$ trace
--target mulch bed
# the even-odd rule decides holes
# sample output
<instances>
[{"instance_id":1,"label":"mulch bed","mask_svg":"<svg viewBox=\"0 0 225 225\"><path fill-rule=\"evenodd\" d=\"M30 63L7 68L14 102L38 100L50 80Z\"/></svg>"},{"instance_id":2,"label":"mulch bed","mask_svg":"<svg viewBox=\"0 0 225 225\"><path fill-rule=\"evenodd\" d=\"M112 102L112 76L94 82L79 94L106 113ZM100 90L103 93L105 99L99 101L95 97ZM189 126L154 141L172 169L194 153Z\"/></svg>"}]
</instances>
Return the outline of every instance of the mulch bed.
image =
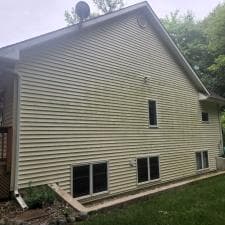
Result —
<instances>
[{"instance_id":1,"label":"mulch bed","mask_svg":"<svg viewBox=\"0 0 225 225\"><path fill-rule=\"evenodd\" d=\"M0 219L4 219L16 221L20 221L25 222L24 224L40 225L57 224L57 219L61 219L63 221L68 221L68 217L71 218L71 217L75 218L76 216L76 212L65 203L56 200L54 204L50 206L46 206L41 209L32 209L25 211L23 211L15 201L10 201L8 202L0 202ZM64 224L68 224L70 223L66 223Z\"/></svg>"}]
</instances>

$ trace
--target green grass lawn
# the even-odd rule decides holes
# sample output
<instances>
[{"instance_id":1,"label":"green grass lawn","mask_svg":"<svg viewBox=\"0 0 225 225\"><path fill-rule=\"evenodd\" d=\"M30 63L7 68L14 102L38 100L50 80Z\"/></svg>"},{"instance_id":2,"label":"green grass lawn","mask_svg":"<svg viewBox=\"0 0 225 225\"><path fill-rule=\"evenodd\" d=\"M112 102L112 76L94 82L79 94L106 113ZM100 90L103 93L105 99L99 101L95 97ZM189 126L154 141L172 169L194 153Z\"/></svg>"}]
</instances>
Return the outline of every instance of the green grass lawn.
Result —
<instances>
[{"instance_id":1,"label":"green grass lawn","mask_svg":"<svg viewBox=\"0 0 225 225\"><path fill-rule=\"evenodd\" d=\"M131 204L121 209L114 209L106 213L101 213L91 216L88 221L81 222L80 225L121 225L225 225L225 176L219 176L191 184L175 190L171 190L151 197L147 200Z\"/></svg>"}]
</instances>

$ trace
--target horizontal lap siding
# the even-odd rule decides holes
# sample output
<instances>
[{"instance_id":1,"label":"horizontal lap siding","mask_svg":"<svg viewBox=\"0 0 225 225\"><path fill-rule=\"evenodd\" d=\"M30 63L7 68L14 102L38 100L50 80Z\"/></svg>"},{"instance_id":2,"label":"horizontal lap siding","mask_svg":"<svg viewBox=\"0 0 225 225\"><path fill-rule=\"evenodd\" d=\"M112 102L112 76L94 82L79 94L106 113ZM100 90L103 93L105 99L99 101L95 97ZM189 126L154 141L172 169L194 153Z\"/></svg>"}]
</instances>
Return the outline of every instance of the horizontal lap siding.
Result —
<instances>
[{"instance_id":1,"label":"horizontal lap siding","mask_svg":"<svg viewBox=\"0 0 225 225\"><path fill-rule=\"evenodd\" d=\"M161 175L162 181L166 181L196 174L195 151L209 149L210 168L215 170L215 155L218 154L219 128L217 113L214 105L200 105L198 101L198 94L187 77L157 36L151 26L141 29L137 24L135 16L130 16L119 21L102 26L97 29L48 45L23 53L23 60L17 69L22 78L21 95L21 114L19 172L19 187L26 187L31 180L36 185L52 182L58 182L66 191L70 191L70 169L73 164L92 161L109 160L109 168L110 194L136 189L136 167L130 166L130 161L141 155L160 153ZM148 129L148 98L157 100L159 129ZM201 124L201 107L206 108L210 113L210 124ZM148 77L147 83L144 83L144 76Z\"/></svg>"}]
</instances>

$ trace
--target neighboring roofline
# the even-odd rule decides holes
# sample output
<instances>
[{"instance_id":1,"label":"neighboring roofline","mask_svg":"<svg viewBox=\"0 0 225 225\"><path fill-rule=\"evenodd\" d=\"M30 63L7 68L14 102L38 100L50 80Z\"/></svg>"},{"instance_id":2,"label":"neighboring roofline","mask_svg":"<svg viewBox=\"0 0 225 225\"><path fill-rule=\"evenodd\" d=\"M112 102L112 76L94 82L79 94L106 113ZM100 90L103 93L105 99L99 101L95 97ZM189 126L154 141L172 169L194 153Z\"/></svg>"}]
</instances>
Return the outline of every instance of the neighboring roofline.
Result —
<instances>
[{"instance_id":1,"label":"neighboring roofline","mask_svg":"<svg viewBox=\"0 0 225 225\"><path fill-rule=\"evenodd\" d=\"M0 66L1 70L0 68L0 73L6 69L6 68L9 69L14 69L15 65L18 60L16 60L8 58L2 57L0 55Z\"/></svg>"},{"instance_id":2,"label":"neighboring roofline","mask_svg":"<svg viewBox=\"0 0 225 225\"><path fill-rule=\"evenodd\" d=\"M221 106L225 106L225 98L222 97L217 95L211 94L210 95L206 95L199 93L199 101L204 102L211 102L219 104Z\"/></svg>"},{"instance_id":3,"label":"neighboring roofline","mask_svg":"<svg viewBox=\"0 0 225 225\"><path fill-rule=\"evenodd\" d=\"M206 88L200 80L196 74L175 44L162 24L150 6L147 1L146 1L122 9L115 12L109 13L86 21L82 23L82 30L118 17L143 8L148 9L148 16L154 19L149 22L157 23L153 25L157 31L161 34L161 38L165 41L170 49L173 53L179 60L184 69L188 74L190 78L198 89L200 91L209 95L211 95ZM41 44L47 41L62 37L71 33L80 31L80 24L74 24L76 25L69 26L40 36L23 41L15 44L0 48L0 57L9 58L9 59L18 60L20 59L20 51L38 44Z\"/></svg>"}]
</instances>

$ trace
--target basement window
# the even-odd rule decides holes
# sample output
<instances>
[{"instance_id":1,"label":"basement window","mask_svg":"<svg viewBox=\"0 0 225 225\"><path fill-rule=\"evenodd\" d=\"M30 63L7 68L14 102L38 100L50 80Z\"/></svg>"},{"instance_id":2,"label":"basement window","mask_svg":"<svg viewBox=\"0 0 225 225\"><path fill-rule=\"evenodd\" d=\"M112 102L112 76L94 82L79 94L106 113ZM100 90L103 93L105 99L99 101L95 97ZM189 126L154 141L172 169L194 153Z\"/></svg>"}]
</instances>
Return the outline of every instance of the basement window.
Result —
<instances>
[{"instance_id":1,"label":"basement window","mask_svg":"<svg viewBox=\"0 0 225 225\"><path fill-rule=\"evenodd\" d=\"M208 112L202 112L202 122L209 122L209 116Z\"/></svg>"},{"instance_id":2,"label":"basement window","mask_svg":"<svg viewBox=\"0 0 225 225\"><path fill-rule=\"evenodd\" d=\"M208 151L203 151L199 152L196 152L196 158L197 170L200 170L209 168L208 155Z\"/></svg>"},{"instance_id":3,"label":"basement window","mask_svg":"<svg viewBox=\"0 0 225 225\"><path fill-rule=\"evenodd\" d=\"M103 193L101 192L106 192L108 189L108 167L107 162L102 162L104 163L97 163L82 165L78 165L73 167L73 196L74 198L96 194Z\"/></svg>"},{"instance_id":4,"label":"basement window","mask_svg":"<svg viewBox=\"0 0 225 225\"><path fill-rule=\"evenodd\" d=\"M149 157L138 158L137 161L137 167L138 183L141 183L150 181L157 180L160 178L159 163L159 156L151 156Z\"/></svg>"},{"instance_id":5,"label":"basement window","mask_svg":"<svg viewBox=\"0 0 225 225\"><path fill-rule=\"evenodd\" d=\"M156 101L152 100L150 100L148 101L149 115L149 126L152 127L157 127L157 112L156 105Z\"/></svg>"}]
</instances>

